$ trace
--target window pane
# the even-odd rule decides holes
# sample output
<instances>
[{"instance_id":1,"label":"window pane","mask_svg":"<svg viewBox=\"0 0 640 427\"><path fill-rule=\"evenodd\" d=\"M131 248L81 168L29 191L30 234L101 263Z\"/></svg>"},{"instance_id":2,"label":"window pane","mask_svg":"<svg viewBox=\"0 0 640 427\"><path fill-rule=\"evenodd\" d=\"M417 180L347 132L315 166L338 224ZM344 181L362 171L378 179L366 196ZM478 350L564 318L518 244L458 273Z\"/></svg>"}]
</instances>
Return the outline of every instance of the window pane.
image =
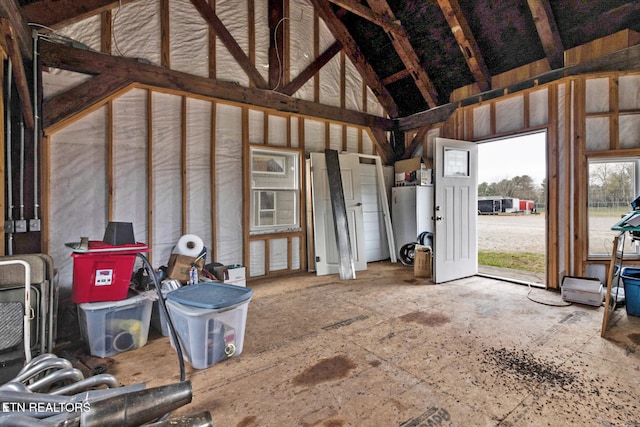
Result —
<instances>
[{"instance_id":1,"label":"window pane","mask_svg":"<svg viewBox=\"0 0 640 427\"><path fill-rule=\"evenodd\" d=\"M618 232L610 229L623 216L631 210L631 203L636 197L635 179L637 160L633 159L622 159L624 160L602 161L591 160L589 164L588 203L589 214L588 218L589 226L589 255L611 256L613 239ZM625 254L635 253L631 239L626 239Z\"/></svg>"},{"instance_id":2,"label":"window pane","mask_svg":"<svg viewBox=\"0 0 640 427\"><path fill-rule=\"evenodd\" d=\"M273 210L274 208L274 193L272 192L267 192L263 191L261 192L260 193L260 209L263 210L270 209L268 210Z\"/></svg>"},{"instance_id":3,"label":"window pane","mask_svg":"<svg viewBox=\"0 0 640 427\"><path fill-rule=\"evenodd\" d=\"M444 176L449 177L469 177L469 151L463 150L445 148L444 153Z\"/></svg>"}]
</instances>

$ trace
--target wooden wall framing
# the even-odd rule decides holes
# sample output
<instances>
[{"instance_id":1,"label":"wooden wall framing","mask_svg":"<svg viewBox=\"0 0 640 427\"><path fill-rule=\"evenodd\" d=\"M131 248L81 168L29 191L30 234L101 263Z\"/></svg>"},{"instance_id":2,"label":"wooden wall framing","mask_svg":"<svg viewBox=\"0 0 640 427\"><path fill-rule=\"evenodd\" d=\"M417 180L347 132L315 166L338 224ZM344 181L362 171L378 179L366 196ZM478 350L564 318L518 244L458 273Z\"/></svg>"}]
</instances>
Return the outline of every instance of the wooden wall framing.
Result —
<instances>
[{"instance_id":1,"label":"wooden wall framing","mask_svg":"<svg viewBox=\"0 0 640 427\"><path fill-rule=\"evenodd\" d=\"M619 104L619 78L624 75L638 75L638 71L597 73L565 78L551 83L458 109L442 126L444 136L472 141L478 141L542 130L547 131L547 201L546 236L547 258L547 287L559 289L562 278L566 275L584 276L589 266L607 264L607 259L590 258L588 246L588 157L601 157L632 156L640 154L640 140L637 147L621 149L619 138L619 117L625 115L640 115L640 111L621 111ZM522 97L523 107L522 127L506 132L498 132L496 124L497 105L514 97ZM587 82L593 79L608 79L609 107L607 111L587 112ZM596 117L607 118L609 141L607 149L600 151L589 151L587 147L587 119ZM530 124L531 94L541 90L547 90L547 123L534 125ZM487 108L488 103L489 132L480 136L475 132L474 111L478 108Z\"/></svg>"}]
</instances>

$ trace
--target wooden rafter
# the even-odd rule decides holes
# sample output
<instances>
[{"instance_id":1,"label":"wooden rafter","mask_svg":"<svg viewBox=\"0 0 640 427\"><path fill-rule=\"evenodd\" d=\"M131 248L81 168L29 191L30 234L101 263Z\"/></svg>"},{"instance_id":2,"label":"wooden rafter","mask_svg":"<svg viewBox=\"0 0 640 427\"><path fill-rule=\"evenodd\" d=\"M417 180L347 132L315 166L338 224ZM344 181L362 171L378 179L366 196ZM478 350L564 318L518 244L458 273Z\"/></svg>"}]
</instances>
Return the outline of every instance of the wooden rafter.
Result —
<instances>
[{"instance_id":1,"label":"wooden rafter","mask_svg":"<svg viewBox=\"0 0 640 427\"><path fill-rule=\"evenodd\" d=\"M2 0L0 3L0 17L7 19L13 29L14 37L16 37L19 49L23 57L32 60L32 38L31 31L27 24L28 21L25 18L21 10L18 6L16 0Z\"/></svg>"},{"instance_id":2,"label":"wooden rafter","mask_svg":"<svg viewBox=\"0 0 640 427\"><path fill-rule=\"evenodd\" d=\"M41 55L41 63L46 66L92 75L103 74L115 74L121 79L174 91L188 92L192 94L296 114L306 115L343 123L348 123L359 126L376 127L383 129L391 129L394 124L393 120L304 100L292 98L274 91L243 87L233 83L196 76L154 65L142 63L134 59L114 56L44 41L40 41Z\"/></svg>"},{"instance_id":3,"label":"wooden rafter","mask_svg":"<svg viewBox=\"0 0 640 427\"><path fill-rule=\"evenodd\" d=\"M484 58L476 42L475 38L461 9L457 0L437 0L438 3L460 48L471 72L475 79L481 91L485 91L490 89L491 76L485 63Z\"/></svg>"},{"instance_id":4,"label":"wooden rafter","mask_svg":"<svg viewBox=\"0 0 640 427\"><path fill-rule=\"evenodd\" d=\"M378 128L370 128L370 133L372 140L376 147L377 153L381 158L382 162L386 165L392 165L395 161L395 154L391 146L388 142L386 133L382 130Z\"/></svg>"},{"instance_id":5,"label":"wooden rafter","mask_svg":"<svg viewBox=\"0 0 640 427\"><path fill-rule=\"evenodd\" d=\"M72 24L105 11L116 8L123 4L130 3L135 0L39 0L28 4L22 7L23 13L29 22L33 22L53 28L58 28ZM13 2L13 0L4 0L8 2Z\"/></svg>"},{"instance_id":6,"label":"wooden rafter","mask_svg":"<svg viewBox=\"0 0 640 427\"><path fill-rule=\"evenodd\" d=\"M330 2L339 6L381 27L386 31L399 31L403 29L400 23L387 15L377 13L355 0L329 0Z\"/></svg>"},{"instance_id":7,"label":"wooden rafter","mask_svg":"<svg viewBox=\"0 0 640 427\"><path fill-rule=\"evenodd\" d=\"M419 91L430 108L435 108L438 104L438 94L436 89L431 80L424 69L420 64L418 57L409 40L409 36L405 30L402 28L396 31L387 31L392 40L393 46L406 68L410 73ZM388 16L392 19L396 19L386 0L367 0L370 6L374 12Z\"/></svg>"},{"instance_id":8,"label":"wooden rafter","mask_svg":"<svg viewBox=\"0 0 640 427\"><path fill-rule=\"evenodd\" d=\"M309 80L341 50L342 44L338 41L336 41L330 46L308 66L295 78L288 84L283 87L280 92L291 96Z\"/></svg>"},{"instance_id":9,"label":"wooden rafter","mask_svg":"<svg viewBox=\"0 0 640 427\"><path fill-rule=\"evenodd\" d=\"M14 79L20 101L21 109L25 125L28 129L33 129L34 125L33 106L29 89L29 86L19 46L11 24L7 18L2 17L0 20L0 31L4 39L8 57L12 61Z\"/></svg>"},{"instance_id":10,"label":"wooden rafter","mask_svg":"<svg viewBox=\"0 0 640 427\"><path fill-rule=\"evenodd\" d=\"M46 133L50 132L52 126L58 126L82 112L91 111L96 106L102 104L104 100L111 98L128 89L132 82L128 80L115 76L104 74L92 78L60 94L54 96L48 99L44 100L44 108L43 127Z\"/></svg>"},{"instance_id":11,"label":"wooden rafter","mask_svg":"<svg viewBox=\"0 0 640 427\"><path fill-rule=\"evenodd\" d=\"M191 2L205 20L215 32L217 36L247 75L252 83L258 88L264 89L268 89L268 84L252 63L248 57L208 3L208 0L191 0Z\"/></svg>"},{"instance_id":12,"label":"wooden rafter","mask_svg":"<svg viewBox=\"0 0 640 427\"><path fill-rule=\"evenodd\" d=\"M390 84L400 80L410 75L410 71L406 69L403 69L383 79L382 78L382 83L386 86Z\"/></svg>"},{"instance_id":13,"label":"wooden rafter","mask_svg":"<svg viewBox=\"0 0 640 427\"><path fill-rule=\"evenodd\" d=\"M399 115L398 107L388 91L382 84L379 78L371 66L366 59L346 28L333 11L327 0L309 0L332 33L335 38L342 43L344 50L362 77L365 82L370 88L390 117L397 118Z\"/></svg>"},{"instance_id":14,"label":"wooden rafter","mask_svg":"<svg viewBox=\"0 0 640 427\"><path fill-rule=\"evenodd\" d=\"M537 29L538 34L543 46L544 50L552 69L562 68L564 64L564 51L563 46L555 20L548 0L527 0L530 9Z\"/></svg>"}]
</instances>

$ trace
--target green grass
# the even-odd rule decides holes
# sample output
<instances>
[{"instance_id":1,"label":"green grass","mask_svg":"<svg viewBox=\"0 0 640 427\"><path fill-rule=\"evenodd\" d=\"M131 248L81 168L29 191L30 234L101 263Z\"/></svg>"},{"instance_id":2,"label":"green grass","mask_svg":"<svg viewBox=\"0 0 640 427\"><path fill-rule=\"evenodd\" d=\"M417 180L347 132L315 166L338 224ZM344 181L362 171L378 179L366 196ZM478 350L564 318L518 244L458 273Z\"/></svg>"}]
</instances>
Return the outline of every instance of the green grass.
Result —
<instances>
[{"instance_id":1,"label":"green grass","mask_svg":"<svg viewBox=\"0 0 640 427\"><path fill-rule=\"evenodd\" d=\"M478 264L528 271L538 273L545 273L546 269L546 264L545 255L525 252L508 253L495 251L478 251Z\"/></svg>"}]
</instances>

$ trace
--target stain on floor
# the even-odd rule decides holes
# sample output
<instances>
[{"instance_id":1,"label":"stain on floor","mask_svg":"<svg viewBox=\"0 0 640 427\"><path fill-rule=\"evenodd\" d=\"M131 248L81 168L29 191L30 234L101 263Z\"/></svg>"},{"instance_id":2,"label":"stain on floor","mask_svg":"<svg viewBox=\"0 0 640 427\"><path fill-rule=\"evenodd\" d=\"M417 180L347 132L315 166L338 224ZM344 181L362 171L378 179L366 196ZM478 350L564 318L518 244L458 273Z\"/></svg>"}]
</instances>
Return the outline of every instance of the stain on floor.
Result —
<instances>
[{"instance_id":1,"label":"stain on floor","mask_svg":"<svg viewBox=\"0 0 640 427\"><path fill-rule=\"evenodd\" d=\"M415 312L406 314L400 317L400 319L406 322L412 322L420 324L426 326L437 326L449 323L451 319L447 316L439 313Z\"/></svg>"},{"instance_id":2,"label":"stain on floor","mask_svg":"<svg viewBox=\"0 0 640 427\"><path fill-rule=\"evenodd\" d=\"M303 372L295 377L293 381L294 385L314 385L325 382L345 378L351 370L356 368L356 366L352 360L345 356L342 355L324 359L312 366L308 368Z\"/></svg>"}]
</instances>

